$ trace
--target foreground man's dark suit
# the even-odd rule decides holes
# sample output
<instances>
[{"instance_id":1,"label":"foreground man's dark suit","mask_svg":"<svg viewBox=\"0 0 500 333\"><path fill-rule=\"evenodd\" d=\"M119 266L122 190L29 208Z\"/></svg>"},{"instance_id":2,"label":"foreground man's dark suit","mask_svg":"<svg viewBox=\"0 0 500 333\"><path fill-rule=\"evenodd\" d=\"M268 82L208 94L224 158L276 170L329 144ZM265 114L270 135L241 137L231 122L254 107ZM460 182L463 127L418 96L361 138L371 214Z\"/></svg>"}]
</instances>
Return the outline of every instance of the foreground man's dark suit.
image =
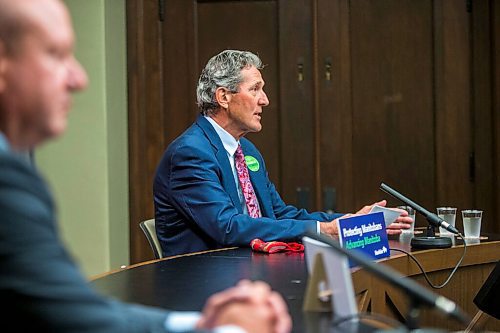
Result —
<instances>
[{"instance_id":1,"label":"foreground man's dark suit","mask_svg":"<svg viewBox=\"0 0 500 333\"><path fill-rule=\"evenodd\" d=\"M127 304L103 298L92 290L75 265L60 241L54 215L54 204L45 184L40 177L28 163L8 152L0 150L0 299L3 305L1 332L125 332L165 332L164 323L168 312L158 309Z\"/></svg>"}]
</instances>

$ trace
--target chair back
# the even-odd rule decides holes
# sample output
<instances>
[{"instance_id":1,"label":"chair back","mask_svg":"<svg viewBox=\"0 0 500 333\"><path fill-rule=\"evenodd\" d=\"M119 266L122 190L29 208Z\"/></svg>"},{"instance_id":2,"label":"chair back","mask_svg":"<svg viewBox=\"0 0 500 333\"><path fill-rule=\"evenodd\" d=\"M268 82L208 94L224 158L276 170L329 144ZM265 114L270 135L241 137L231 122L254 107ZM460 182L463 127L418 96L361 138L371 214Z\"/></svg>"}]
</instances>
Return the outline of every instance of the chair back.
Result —
<instances>
[{"instance_id":1,"label":"chair back","mask_svg":"<svg viewBox=\"0 0 500 333\"><path fill-rule=\"evenodd\" d=\"M149 220L141 221L139 225L141 229L144 233L153 252L155 259L158 259L163 258L162 249L157 237L156 233L155 224L155 220L153 219L147 219Z\"/></svg>"}]
</instances>

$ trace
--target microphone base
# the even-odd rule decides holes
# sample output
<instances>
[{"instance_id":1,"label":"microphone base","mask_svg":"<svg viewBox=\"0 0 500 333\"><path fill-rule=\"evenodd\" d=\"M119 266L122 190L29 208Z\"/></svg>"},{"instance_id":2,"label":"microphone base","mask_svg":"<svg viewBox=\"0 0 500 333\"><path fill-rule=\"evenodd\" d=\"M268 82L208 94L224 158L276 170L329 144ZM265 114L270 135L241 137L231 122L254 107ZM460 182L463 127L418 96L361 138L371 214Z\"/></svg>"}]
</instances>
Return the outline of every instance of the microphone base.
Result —
<instances>
[{"instance_id":1,"label":"microphone base","mask_svg":"<svg viewBox=\"0 0 500 333\"><path fill-rule=\"evenodd\" d=\"M452 245L452 239L448 237L414 237L413 239L412 237L410 244L411 244L411 248L422 249L446 248L450 248Z\"/></svg>"}]
</instances>

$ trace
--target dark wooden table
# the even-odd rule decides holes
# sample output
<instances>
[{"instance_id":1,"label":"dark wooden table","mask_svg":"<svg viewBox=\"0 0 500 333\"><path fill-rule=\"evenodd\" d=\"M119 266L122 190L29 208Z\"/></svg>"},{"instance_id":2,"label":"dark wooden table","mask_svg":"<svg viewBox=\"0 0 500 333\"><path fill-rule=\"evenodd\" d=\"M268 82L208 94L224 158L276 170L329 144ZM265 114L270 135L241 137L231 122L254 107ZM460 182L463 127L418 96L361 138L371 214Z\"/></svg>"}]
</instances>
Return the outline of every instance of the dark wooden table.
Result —
<instances>
[{"instance_id":1,"label":"dark wooden table","mask_svg":"<svg viewBox=\"0 0 500 333\"><path fill-rule=\"evenodd\" d=\"M122 270L105 274L95 279L92 283L98 291L122 300L163 307L173 310L201 310L207 298L212 294L234 285L241 279L262 280L267 282L286 299L294 324L294 332L329 332L331 314L304 312L302 308L308 277L303 253L279 253L271 255L253 252L248 248L230 248L221 250L162 259L132 266ZM457 302L472 317L477 310L472 300L500 257L500 237L489 236L489 239L468 246L464 261L448 285L444 288L435 291ZM352 274L360 311L374 312L403 321L407 307L405 295L395 288L376 278L362 269L354 268ZM463 249L462 241L457 241L451 249L415 251L411 253L417 257L435 284L442 283L461 256ZM391 257L379 262L393 268L428 287L418 267L404 254L392 251ZM438 327L454 330L465 329L462 325L442 317L431 309L423 311L420 325L428 327ZM390 240L390 248L400 248L410 251L408 240ZM499 330L498 322L488 329Z\"/></svg>"}]
</instances>

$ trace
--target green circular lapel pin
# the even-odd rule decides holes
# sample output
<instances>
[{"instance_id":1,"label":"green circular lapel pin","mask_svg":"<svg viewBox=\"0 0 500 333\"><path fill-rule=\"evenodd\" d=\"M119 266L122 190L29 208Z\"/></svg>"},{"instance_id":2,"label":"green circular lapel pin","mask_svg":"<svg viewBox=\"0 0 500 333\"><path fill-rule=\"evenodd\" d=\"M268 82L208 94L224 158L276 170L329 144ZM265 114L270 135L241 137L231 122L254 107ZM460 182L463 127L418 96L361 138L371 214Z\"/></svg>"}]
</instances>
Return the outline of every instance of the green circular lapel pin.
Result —
<instances>
[{"instance_id":1,"label":"green circular lapel pin","mask_svg":"<svg viewBox=\"0 0 500 333\"><path fill-rule=\"evenodd\" d=\"M248 155L246 156L245 157L245 161L247 165L248 169L254 172L258 171L260 166L258 161L255 157Z\"/></svg>"}]
</instances>

